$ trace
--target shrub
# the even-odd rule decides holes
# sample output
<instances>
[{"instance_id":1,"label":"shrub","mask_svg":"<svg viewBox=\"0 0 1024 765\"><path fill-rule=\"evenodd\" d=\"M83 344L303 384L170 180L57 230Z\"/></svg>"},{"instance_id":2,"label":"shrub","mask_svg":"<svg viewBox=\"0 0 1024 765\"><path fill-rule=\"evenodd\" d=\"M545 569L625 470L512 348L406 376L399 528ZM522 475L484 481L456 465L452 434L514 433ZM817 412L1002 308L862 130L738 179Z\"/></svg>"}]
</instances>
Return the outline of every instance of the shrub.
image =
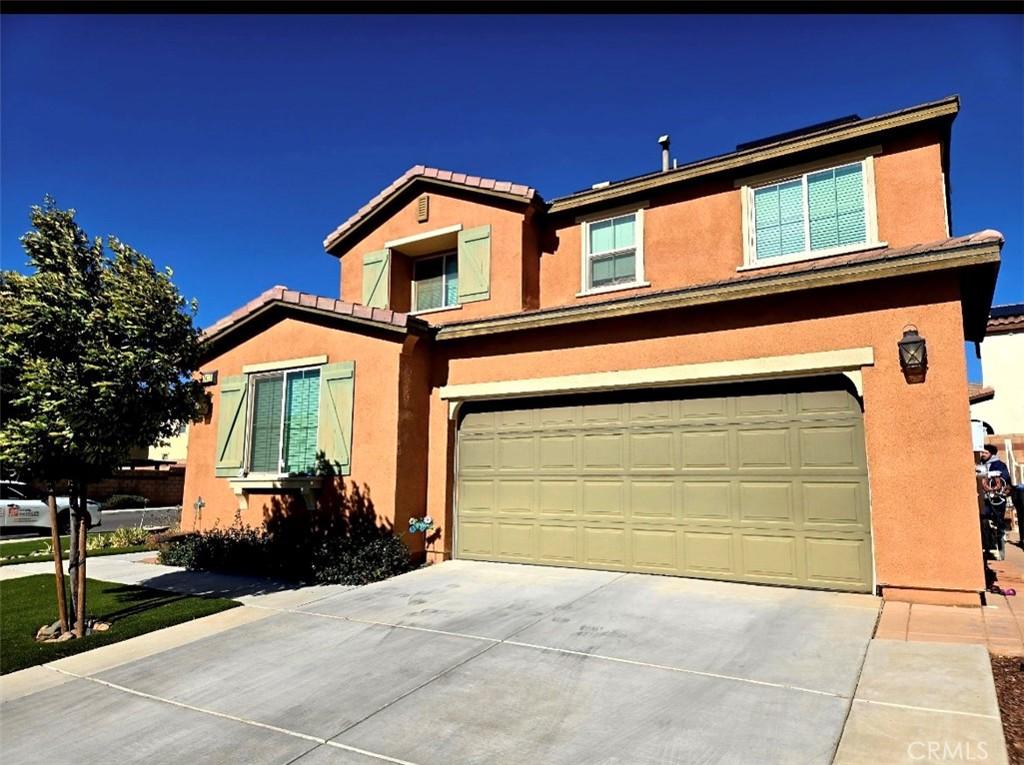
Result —
<instances>
[{"instance_id":1,"label":"shrub","mask_svg":"<svg viewBox=\"0 0 1024 765\"><path fill-rule=\"evenodd\" d=\"M106 502L102 504L101 510L144 508L147 504L147 499L140 495L114 494Z\"/></svg>"},{"instance_id":2,"label":"shrub","mask_svg":"<svg viewBox=\"0 0 1024 765\"><path fill-rule=\"evenodd\" d=\"M149 534L143 529L136 527L118 528L112 532L91 534L87 537L86 547L88 551L93 551L114 548L119 548L145 545L149 540Z\"/></svg>"},{"instance_id":3,"label":"shrub","mask_svg":"<svg viewBox=\"0 0 1024 765\"><path fill-rule=\"evenodd\" d=\"M145 529L138 527L123 527L117 529L110 533L110 537L114 547L125 547L143 545L149 541L149 534Z\"/></svg>"},{"instance_id":4,"label":"shrub","mask_svg":"<svg viewBox=\"0 0 1024 765\"><path fill-rule=\"evenodd\" d=\"M412 565L408 548L397 536L384 535L331 548L326 546L318 550L313 562L314 581L321 584L336 583L351 585L362 585L385 579L411 570Z\"/></svg>"},{"instance_id":5,"label":"shrub","mask_svg":"<svg viewBox=\"0 0 1024 765\"><path fill-rule=\"evenodd\" d=\"M231 528L186 534L168 534L157 536L161 563L197 570L212 570L309 582L361 585L406 572L412 568L409 550L388 524L378 522L367 493L353 486L348 490L341 479L325 482L316 506L310 509L302 503L284 505L276 501L262 529L244 526L238 513Z\"/></svg>"}]
</instances>

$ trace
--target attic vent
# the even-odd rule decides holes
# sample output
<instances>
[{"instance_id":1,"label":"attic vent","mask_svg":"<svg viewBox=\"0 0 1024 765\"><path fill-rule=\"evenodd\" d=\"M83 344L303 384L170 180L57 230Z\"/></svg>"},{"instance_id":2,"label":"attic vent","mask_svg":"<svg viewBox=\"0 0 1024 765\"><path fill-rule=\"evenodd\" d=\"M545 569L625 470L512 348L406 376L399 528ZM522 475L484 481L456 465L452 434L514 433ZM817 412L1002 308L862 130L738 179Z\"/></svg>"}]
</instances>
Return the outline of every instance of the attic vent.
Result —
<instances>
[{"instance_id":1,"label":"attic vent","mask_svg":"<svg viewBox=\"0 0 1024 765\"><path fill-rule=\"evenodd\" d=\"M610 181L604 181L593 184L590 189L600 189L608 187L610 185Z\"/></svg>"},{"instance_id":2,"label":"attic vent","mask_svg":"<svg viewBox=\"0 0 1024 765\"><path fill-rule=\"evenodd\" d=\"M425 194L419 197L417 201L417 213L416 211L417 222L422 223L428 221L429 213L429 196Z\"/></svg>"}]
</instances>

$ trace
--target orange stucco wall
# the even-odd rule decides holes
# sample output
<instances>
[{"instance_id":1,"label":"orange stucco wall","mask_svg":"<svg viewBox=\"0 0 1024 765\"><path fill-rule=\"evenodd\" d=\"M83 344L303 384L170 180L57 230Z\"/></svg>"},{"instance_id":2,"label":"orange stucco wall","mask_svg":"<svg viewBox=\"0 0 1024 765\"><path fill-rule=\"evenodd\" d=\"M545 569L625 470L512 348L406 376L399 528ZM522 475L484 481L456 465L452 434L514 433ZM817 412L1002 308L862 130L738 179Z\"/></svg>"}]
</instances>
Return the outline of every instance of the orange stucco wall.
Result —
<instances>
[{"instance_id":1,"label":"orange stucco wall","mask_svg":"<svg viewBox=\"0 0 1024 765\"><path fill-rule=\"evenodd\" d=\"M443 190L429 189L431 215L427 223L416 222L416 194L412 194L388 217L341 253L342 299L359 303L362 293L362 254L384 248L384 242L456 224L468 228L489 223L492 227L491 300L467 304L457 310L433 312L428 317L434 325L526 310L606 300L608 295L577 296L581 289L581 224L575 220L578 213L600 212L600 208L545 217L528 208L513 209L451 196ZM644 215L643 240L646 279L651 287L613 292L614 297L712 282L735 277L743 261L741 190L734 185L735 175L713 177L649 195ZM925 131L906 136L891 136L880 142L882 152L874 156L875 193L879 239L896 248L948 237L939 134ZM411 276L411 266L400 256L395 259L392 277L392 308L403 312L410 309L407 284ZM742 177L761 170L747 167L737 173Z\"/></svg>"},{"instance_id":2,"label":"orange stucco wall","mask_svg":"<svg viewBox=\"0 0 1024 765\"><path fill-rule=\"evenodd\" d=\"M412 352L405 346L413 341L398 335L393 339L323 326L294 318L285 318L204 363L203 371L217 371L220 378L241 374L243 365L278 361L327 354L329 363L355 360L353 434L351 473L346 480L368 493L378 518L404 528L409 515L422 508L422 500L411 500L407 484L399 483L398 475L399 438L401 361ZM209 421L194 424L190 429L182 521L184 530L231 526L239 504L227 479L214 476L217 423L220 407L217 386L211 386L213 409ZM252 494L242 519L245 523L259 525L270 510L272 496L266 494ZM206 504L198 520L191 507L200 495ZM416 481L414 471L405 481ZM419 482L424 480L421 468Z\"/></svg>"},{"instance_id":3,"label":"orange stucco wall","mask_svg":"<svg viewBox=\"0 0 1024 765\"><path fill-rule=\"evenodd\" d=\"M737 269L743 265L742 214L741 190L735 187L733 177L695 183L680 190L651 196L644 212L643 236L646 288L617 291L615 297L718 281L737 277ZM896 247L940 240L947 236L939 138L927 135L882 144L882 153L874 157L877 218L880 241ZM581 246L582 226L573 216L550 222L555 233L547 239L553 246L542 255L539 304L542 308L606 300L608 294L577 297L581 289Z\"/></svg>"},{"instance_id":4,"label":"orange stucco wall","mask_svg":"<svg viewBox=\"0 0 1024 765\"><path fill-rule=\"evenodd\" d=\"M833 289L815 296L773 298L658 315L656 323L648 316L442 344L434 372L449 384L476 383L742 359L871 346L875 352L875 365L863 369L864 401L877 581L880 585L977 591L984 590L969 421L959 288L952 278L936 277L921 281ZM436 555L450 551L453 428L446 404L435 390L431 399L431 419L428 506L435 515L445 511L447 533ZM900 371L896 344L906 323L915 323L927 341L931 369L924 384L908 385Z\"/></svg>"}]
</instances>

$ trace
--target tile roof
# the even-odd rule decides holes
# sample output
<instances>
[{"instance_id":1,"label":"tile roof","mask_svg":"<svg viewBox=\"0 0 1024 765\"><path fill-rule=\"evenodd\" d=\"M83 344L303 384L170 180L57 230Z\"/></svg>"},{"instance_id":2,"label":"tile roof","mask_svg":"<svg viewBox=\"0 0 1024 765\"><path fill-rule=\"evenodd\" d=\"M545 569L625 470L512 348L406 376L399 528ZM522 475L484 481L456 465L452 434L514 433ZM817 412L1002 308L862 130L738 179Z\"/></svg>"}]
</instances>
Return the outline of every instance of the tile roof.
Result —
<instances>
[{"instance_id":1,"label":"tile roof","mask_svg":"<svg viewBox=\"0 0 1024 765\"><path fill-rule=\"evenodd\" d=\"M847 265L866 263L883 263L917 255L924 255L971 246L990 244L1003 245L1004 237L998 230L987 229L976 233L905 247L883 247L852 253L742 271L730 278L683 287L670 288L661 290L642 290L630 295L603 301L604 305L623 303L717 288L770 279L781 275L811 273L834 269ZM583 310L596 304L588 301L574 304L522 311L498 316L445 323L444 327L455 327L506 319L540 317L547 313L559 313L568 310Z\"/></svg>"},{"instance_id":2,"label":"tile roof","mask_svg":"<svg viewBox=\"0 0 1024 765\"><path fill-rule=\"evenodd\" d=\"M412 326L426 326L422 321L410 316L406 313L396 312L388 309L374 308L289 289L282 285L276 285L205 329L203 333L204 340L209 340L233 327L268 305L275 303L298 306L320 312L349 317L361 323L376 324L386 328L398 328L402 329Z\"/></svg>"},{"instance_id":3,"label":"tile roof","mask_svg":"<svg viewBox=\"0 0 1024 765\"><path fill-rule=\"evenodd\" d=\"M969 402L972 404L991 399L995 394L995 390L990 387L986 387L981 383L968 383Z\"/></svg>"},{"instance_id":4,"label":"tile roof","mask_svg":"<svg viewBox=\"0 0 1024 765\"><path fill-rule=\"evenodd\" d=\"M535 188L521 184L420 165L415 165L404 173L369 201L347 220L328 235L323 242L325 248L330 248L344 235L409 184L417 180L433 181L463 186L483 192L520 197L527 201L533 200L537 195Z\"/></svg>"},{"instance_id":5,"label":"tile roof","mask_svg":"<svg viewBox=\"0 0 1024 765\"><path fill-rule=\"evenodd\" d=\"M1024 303L998 305L991 308L986 328L987 334L996 334L1020 331L1024 331Z\"/></svg>"}]
</instances>

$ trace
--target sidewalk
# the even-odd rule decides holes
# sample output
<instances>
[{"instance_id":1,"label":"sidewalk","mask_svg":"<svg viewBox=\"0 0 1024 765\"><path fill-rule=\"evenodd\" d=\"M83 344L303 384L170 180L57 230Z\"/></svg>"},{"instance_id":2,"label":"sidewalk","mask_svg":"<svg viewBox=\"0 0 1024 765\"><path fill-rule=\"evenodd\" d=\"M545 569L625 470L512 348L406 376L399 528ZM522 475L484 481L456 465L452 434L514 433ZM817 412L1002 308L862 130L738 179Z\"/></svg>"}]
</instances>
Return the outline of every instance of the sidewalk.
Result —
<instances>
[{"instance_id":1,"label":"sidewalk","mask_svg":"<svg viewBox=\"0 0 1024 765\"><path fill-rule=\"evenodd\" d=\"M105 556L87 559L86 569L88 577L97 580L142 586L189 595L204 595L231 598L246 605L273 608L294 608L352 588L345 585L314 585L306 586L282 581L209 572L194 571L148 562L155 558L156 552L144 552ZM54 574L54 566L51 560L0 567L0 581L38 574Z\"/></svg>"},{"instance_id":2,"label":"sidewalk","mask_svg":"<svg viewBox=\"0 0 1024 765\"><path fill-rule=\"evenodd\" d=\"M1006 596L990 593L986 595L987 606L974 607L922 605L891 601L884 603L875 638L892 640L976 644L986 646L990 653L999 656L1024 656L1024 552L1015 543L1019 536L1015 531L1007 541L1005 561L990 561L990 566L996 573L999 587L1016 589L1018 595Z\"/></svg>"}]
</instances>

